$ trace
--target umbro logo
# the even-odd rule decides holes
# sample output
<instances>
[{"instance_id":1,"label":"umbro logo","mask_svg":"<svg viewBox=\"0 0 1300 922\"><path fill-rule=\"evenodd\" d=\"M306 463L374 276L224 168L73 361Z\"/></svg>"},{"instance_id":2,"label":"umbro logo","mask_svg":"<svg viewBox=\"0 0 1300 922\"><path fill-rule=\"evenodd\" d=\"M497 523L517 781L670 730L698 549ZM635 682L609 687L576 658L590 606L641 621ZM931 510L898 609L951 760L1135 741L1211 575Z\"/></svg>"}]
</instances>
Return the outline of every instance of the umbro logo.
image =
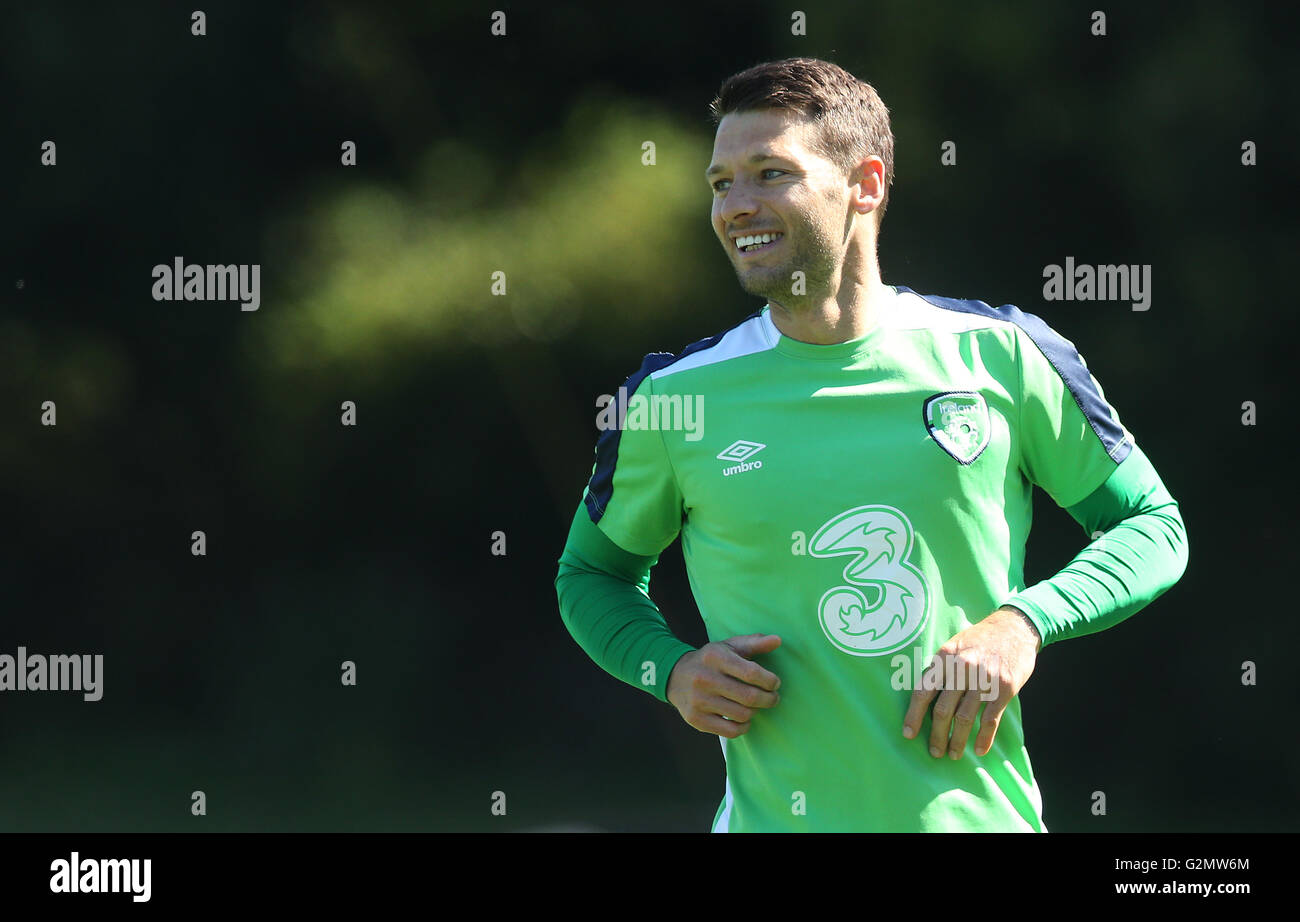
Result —
<instances>
[{"instance_id":1,"label":"umbro logo","mask_svg":"<svg viewBox=\"0 0 1300 922\"><path fill-rule=\"evenodd\" d=\"M723 475L727 476L761 468L763 463L761 460L755 461L748 461L752 456L767 447L765 444L742 439L735 442L716 456L720 460L738 462L722 470Z\"/></svg>"}]
</instances>

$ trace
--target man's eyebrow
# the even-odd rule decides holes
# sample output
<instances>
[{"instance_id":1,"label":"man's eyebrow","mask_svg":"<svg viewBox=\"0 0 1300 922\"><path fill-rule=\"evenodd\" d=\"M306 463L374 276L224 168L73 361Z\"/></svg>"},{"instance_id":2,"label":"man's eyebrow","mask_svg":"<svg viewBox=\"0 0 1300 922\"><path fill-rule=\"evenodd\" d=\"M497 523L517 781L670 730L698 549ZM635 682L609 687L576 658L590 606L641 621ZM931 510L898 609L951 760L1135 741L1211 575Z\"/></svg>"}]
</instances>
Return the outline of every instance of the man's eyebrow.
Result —
<instances>
[{"instance_id":1,"label":"man's eyebrow","mask_svg":"<svg viewBox=\"0 0 1300 922\"><path fill-rule=\"evenodd\" d=\"M747 162L753 164L768 160L778 160L789 162L786 157L767 151L762 151L752 155ZM705 175L706 179L720 172L724 172L726 168L719 164L714 164L708 168Z\"/></svg>"}]
</instances>

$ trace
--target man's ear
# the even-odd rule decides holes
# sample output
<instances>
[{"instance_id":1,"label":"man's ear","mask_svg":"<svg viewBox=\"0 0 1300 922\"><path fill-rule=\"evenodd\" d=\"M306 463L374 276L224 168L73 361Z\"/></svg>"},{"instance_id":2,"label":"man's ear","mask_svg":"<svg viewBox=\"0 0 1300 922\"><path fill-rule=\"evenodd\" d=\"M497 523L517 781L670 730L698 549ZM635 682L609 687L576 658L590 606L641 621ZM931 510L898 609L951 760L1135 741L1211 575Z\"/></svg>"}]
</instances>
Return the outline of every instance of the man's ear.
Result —
<instances>
[{"instance_id":1,"label":"man's ear","mask_svg":"<svg viewBox=\"0 0 1300 922\"><path fill-rule=\"evenodd\" d=\"M879 196L872 211L878 210L880 204L883 200L885 185L884 166L883 161L879 156L872 155L865 158L856 165L850 175L850 184L853 188L854 204L856 209L861 213L866 213L858 199L870 188L879 190Z\"/></svg>"}]
</instances>

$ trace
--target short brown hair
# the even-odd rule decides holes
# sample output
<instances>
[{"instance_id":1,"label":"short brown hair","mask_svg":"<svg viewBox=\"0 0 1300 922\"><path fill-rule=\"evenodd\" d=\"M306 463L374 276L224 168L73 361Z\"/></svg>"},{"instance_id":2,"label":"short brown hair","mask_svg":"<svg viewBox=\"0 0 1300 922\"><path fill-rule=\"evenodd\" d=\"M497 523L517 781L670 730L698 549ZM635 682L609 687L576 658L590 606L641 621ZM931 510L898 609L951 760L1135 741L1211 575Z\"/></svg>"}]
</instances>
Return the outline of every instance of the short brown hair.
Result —
<instances>
[{"instance_id":1,"label":"short brown hair","mask_svg":"<svg viewBox=\"0 0 1300 922\"><path fill-rule=\"evenodd\" d=\"M883 219L893 181L894 141L887 108L874 88L833 63L814 58L796 57L757 65L727 78L709 107L715 126L729 113L769 109L785 109L801 113L815 122L814 146L818 153L836 165L846 176L868 155L878 155L884 163L885 191L880 204L875 210L878 228Z\"/></svg>"}]
</instances>

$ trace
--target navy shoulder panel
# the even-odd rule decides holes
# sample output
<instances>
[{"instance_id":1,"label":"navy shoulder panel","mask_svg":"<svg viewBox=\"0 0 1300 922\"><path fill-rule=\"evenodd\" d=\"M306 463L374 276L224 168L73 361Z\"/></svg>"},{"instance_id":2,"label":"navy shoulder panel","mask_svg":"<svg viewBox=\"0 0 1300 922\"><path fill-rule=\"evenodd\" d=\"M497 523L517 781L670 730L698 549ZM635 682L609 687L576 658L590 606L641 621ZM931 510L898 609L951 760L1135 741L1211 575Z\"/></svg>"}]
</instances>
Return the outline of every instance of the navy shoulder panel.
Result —
<instances>
[{"instance_id":1,"label":"navy shoulder panel","mask_svg":"<svg viewBox=\"0 0 1300 922\"><path fill-rule=\"evenodd\" d=\"M593 523L598 523L608 506L612 493L612 486L622 429L613 427L603 431L598 439L596 449L596 466L589 483L585 502ZM623 420L626 407L620 400L632 397L647 376L688 356L717 345L728 332L761 315L763 309L759 309L718 334L692 343L676 355L665 352L647 354L639 370L628 377L614 397L613 413L616 419Z\"/></svg>"}]
</instances>

